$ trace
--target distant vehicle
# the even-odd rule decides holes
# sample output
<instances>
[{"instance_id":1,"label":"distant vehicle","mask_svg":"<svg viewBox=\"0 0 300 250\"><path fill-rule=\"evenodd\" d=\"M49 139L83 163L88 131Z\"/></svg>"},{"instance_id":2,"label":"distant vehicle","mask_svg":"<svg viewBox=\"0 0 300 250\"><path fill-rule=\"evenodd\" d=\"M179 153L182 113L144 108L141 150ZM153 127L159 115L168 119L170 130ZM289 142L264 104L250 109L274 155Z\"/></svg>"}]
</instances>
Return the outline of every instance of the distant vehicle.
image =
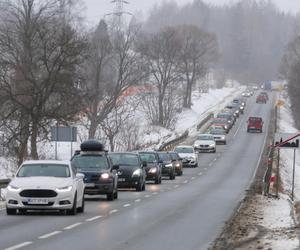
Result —
<instances>
[{"instance_id":1,"label":"distant vehicle","mask_svg":"<svg viewBox=\"0 0 300 250\"><path fill-rule=\"evenodd\" d=\"M230 127L231 128L234 124L236 120L236 118L232 112L227 112L229 111L222 110L221 112L217 114L216 118L221 118L226 119Z\"/></svg>"},{"instance_id":2,"label":"distant vehicle","mask_svg":"<svg viewBox=\"0 0 300 250\"><path fill-rule=\"evenodd\" d=\"M174 180L176 176L175 166L172 162L172 159L169 153L167 152L158 152L159 158L159 163L163 164L162 165L162 175L164 176L168 176L170 180Z\"/></svg>"},{"instance_id":3,"label":"distant vehicle","mask_svg":"<svg viewBox=\"0 0 300 250\"><path fill-rule=\"evenodd\" d=\"M258 132L262 133L263 126L263 122L264 123L262 118L260 117L249 117L247 123L247 132Z\"/></svg>"},{"instance_id":4,"label":"distant vehicle","mask_svg":"<svg viewBox=\"0 0 300 250\"><path fill-rule=\"evenodd\" d=\"M154 184L160 184L162 179L162 167L160 163L159 162L159 157L157 152L153 151L141 151L139 152L138 152L143 162L147 162L147 167L145 168L146 172L146 180L152 180L156 183Z\"/></svg>"},{"instance_id":5,"label":"distant vehicle","mask_svg":"<svg viewBox=\"0 0 300 250\"><path fill-rule=\"evenodd\" d=\"M182 159L183 167L197 167L198 165L198 156L193 147L193 146L184 145L180 145L175 147L175 150L179 155Z\"/></svg>"},{"instance_id":6,"label":"distant vehicle","mask_svg":"<svg viewBox=\"0 0 300 250\"><path fill-rule=\"evenodd\" d=\"M118 188L134 188L138 191L144 191L146 183L146 173L145 169L147 166L147 162L142 162L139 153L119 152L117 153L109 153L109 156L112 161L114 166L119 166L118 173Z\"/></svg>"},{"instance_id":7,"label":"distant vehicle","mask_svg":"<svg viewBox=\"0 0 300 250\"><path fill-rule=\"evenodd\" d=\"M252 87L253 90L258 90L258 86L255 85L253 86Z\"/></svg>"},{"instance_id":8,"label":"distant vehicle","mask_svg":"<svg viewBox=\"0 0 300 250\"><path fill-rule=\"evenodd\" d=\"M80 146L81 150L76 152L71 161L73 167L79 172L84 174L85 190L85 194L92 195L106 195L107 200L111 201L118 198L118 176L117 172L120 166L114 166L104 149L103 145L99 140L90 139L82 142Z\"/></svg>"},{"instance_id":9,"label":"distant vehicle","mask_svg":"<svg viewBox=\"0 0 300 250\"><path fill-rule=\"evenodd\" d=\"M261 103L266 104L267 102L267 97L265 95L259 94L256 99L256 103Z\"/></svg>"},{"instance_id":10,"label":"distant vehicle","mask_svg":"<svg viewBox=\"0 0 300 250\"><path fill-rule=\"evenodd\" d=\"M238 106L241 114L243 114L245 109L246 104L245 100L244 100L241 98L235 98L237 99L233 99L232 103Z\"/></svg>"},{"instance_id":11,"label":"distant vehicle","mask_svg":"<svg viewBox=\"0 0 300 250\"><path fill-rule=\"evenodd\" d=\"M214 128L212 129L208 132L214 136L214 140L216 141L216 144L224 144L225 146L226 142L226 131L224 129L220 128Z\"/></svg>"},{"instance_id":12,"label":"distant vehicle","mask_svg":"<svg viewBox=\"0 0 300 250\"><path fill-rule=\"evenodd\" d=\"M84 175L80 173L76 173L75 169L71 167L70 161L59 161L38 160L26 161L19 167L15 177L9 184L7 188L6 199L6 211L8 215L16 214L17 210L22 214L28 210L55 210L66 211L67 214L74 215L78 212L84 212L84 183L83 181Z\"/></svg>"},{"instance_id":13,"label":"distant vehicle","mask_svg":"<svg viewBox=\"0 0 300 250\"><path fill-rule=\"evenodd\" d=\"M195 142L194 143L194 149L199 152L211 152L215 153L216 151L216 143L214 139L214 136L210 134L201 134L199 135L198 135Z\"/></svg>"},{"instance_id":14,"label":"distant vehicle","mask_svg":"<svg viewBox=\"0 0 300 250\"><path fill-rule=\"evenodd\" d=\"M170 151L169 153L172 159L172 161L175 167L175 171L178 176L181 176L183 173L183 164L182 159L177 152L173 151Z\"/></svg>"},{"instance_id":15,"label":"distant vehicle","mask_svg":"<svg viewBox=\"0 0 300 250\"><path fill-rule=\"evenodd\" d=\"M225 130L227 134L230 130L232 126L232 122L231 124L226 118L213 118L210 124L210 127L221 127L225 129Z\"/></svg>"},{"instance_id":16,"label":"distant vehicle","mask_svg":"<svg viewBox=\"0 0 300 250\"><path fill-rule=\"evenodd\" d=\"M268 101L269 98L268 93L264 91L260 92L260 95L263 95Z\"/></svg>"},{"instance_id":17,"label":"distant vehicle","mask_svg":"<svg viewBox=\"0 0 300 250\"><path fill-rule=\"evenodd\" d=\"M263 88L265 90L272 90L272 82L270 81L266 81L265 83L264 81Z\"/></svg>"}]
</instances>

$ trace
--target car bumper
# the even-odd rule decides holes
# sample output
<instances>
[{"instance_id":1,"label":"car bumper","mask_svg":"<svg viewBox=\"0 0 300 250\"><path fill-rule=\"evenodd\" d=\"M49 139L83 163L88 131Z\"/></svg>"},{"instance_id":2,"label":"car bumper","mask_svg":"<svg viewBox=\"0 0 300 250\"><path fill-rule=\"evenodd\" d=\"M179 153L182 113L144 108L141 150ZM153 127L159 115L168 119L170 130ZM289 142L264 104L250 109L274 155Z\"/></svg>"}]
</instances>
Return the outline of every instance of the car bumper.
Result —
<instances>
[{"instance_id":1,"label":"car bumper","mask_svg":"<svg viewBox=\"0 0 300 250\"><path fill-rule=\"evenodd\" d=\"M126 177L128 178L119 176L118 184L118 188L134 188L139 187L140 183L140 177L130 177L132 178Z\"/></svg>"},{"instance_id":2,"label":"car bumper","mask_svg":"<svg viewBox=\"0 0 300 250\"><path fill-rule=\"evenodd\" d=\"M198 151L199 152L213 152L217 149L214 147L195 147L194 149Z\"/></svg>"},{"instance_id":3,"label":"car bumper","mask_svg":"<svg viewBox=\"0 0 300 250\"><path fill-rule=\"evenodd\" d=\"M107 194L113 192L114 186L114 184L112 183L99 184L89 183L85 183L85 194L92 195L96 195Z\"/></svg>"},{"instance_id":4,"label":"car bumper","mask_svg":"<svg viewBox=\"0 0 300 250\"><path fill-rule=\"evenodd\" d=\"M169 167L171 168L162 168L162 175L165 176L170 176L168 175L172 174L173 170L174 172L173 168Z\"/></svg>"},{"instance_id":5,"label":"car bumper","mask_svg":"<svg viewBox=\"0 0 300 250\"><path fill-rule=\"evenodd\" d=\"M36 197L22 197L18 194L20 193L15 193L9 192L6 196L6 207L8 208L19 209L40 210L60 210L69 209L73 208L74 194L67 192L69 193L60 193L55 197L44 198Z\"/></svg>"},{"instance_id":6,"label":"car bumper","mask_svg":"<svg viewBox=\"0 0 300 250\"><path fill-rule=\"evenodd\" d=\"M148 172L146 176L146 180L157 180L155 179L159 178L159 173L158 172L154 173L150 173Z\"/></svg>"}]
</instances>

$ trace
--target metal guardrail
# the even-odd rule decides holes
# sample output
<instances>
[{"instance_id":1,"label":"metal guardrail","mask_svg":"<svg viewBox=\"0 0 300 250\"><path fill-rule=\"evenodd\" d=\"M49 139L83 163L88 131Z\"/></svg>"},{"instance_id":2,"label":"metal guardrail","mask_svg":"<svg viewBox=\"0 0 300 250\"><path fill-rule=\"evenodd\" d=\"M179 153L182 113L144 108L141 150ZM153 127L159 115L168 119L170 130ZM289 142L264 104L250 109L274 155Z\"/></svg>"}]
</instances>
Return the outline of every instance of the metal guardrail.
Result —
<instances>
[{"instance_id":1,"label":"metal guardrail","mask_svg":"<svg viewBox=\"0 0 300 250\"><path fill-rule=\"evenodd\" d=\"M2 195L1 189L4 188L6 188L9 183L11 180L12 179L0 179L0 202L2 199L1 195Z\"/></svg>"},{"instance_id":2,"label":"metal guardrail","mask_svg":"<svg viewBox=\"0 0 300 250\"><path fill-rule=\"evenodd\" d=\"M176 146L186 139L188 137L189 133L189 132L187 129L182 135L178 137L173 140L170 141L163 144L159 147L158 151L169 151L173 150L175 146ZM213 113L209 113L197 126L197 130L201 130L199 129L206 124L210 119L214 117L214 115Z\"/></svg>"}]
</instances>

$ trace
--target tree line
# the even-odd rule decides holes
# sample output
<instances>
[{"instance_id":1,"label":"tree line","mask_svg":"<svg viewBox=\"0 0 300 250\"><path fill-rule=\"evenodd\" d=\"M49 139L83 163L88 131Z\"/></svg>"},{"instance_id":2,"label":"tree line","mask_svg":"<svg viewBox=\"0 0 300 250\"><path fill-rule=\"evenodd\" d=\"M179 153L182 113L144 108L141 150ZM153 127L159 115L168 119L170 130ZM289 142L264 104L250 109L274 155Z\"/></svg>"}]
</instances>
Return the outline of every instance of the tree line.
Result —
<instances>
[{"instance_id":1,"label":"tree line","mask_svg":"<svg viewBox=\"0 0 300 250\"><path fill-rule=\"evenodd\" d=\"M130 117L137 107L142 107L150 124L171 128L174 124L178 110L192 107L191 96L193 87L199 79L205 76L210 67L219 57L218 41L215 35L195 25L178 25L174 27L163 27L157 31L149 32L142 28L142 25L133 18L128 26L122 28L113 26L102 19L94 30L86 30L79 26L80 18L74 9L77 1L57 0L18 0L14 1L0 0L0 129L4 145L8 154L16 157L19 164L28 157L35 159L39 159L38 143L49 139L49 131L51 127L60 124L66 125L83 121L88 131L88 138L97 138L99 130L108 140L111 150L115 148L117 135L123 130L123 140L125 149L134 147L132 143L137 141L138 132ZM150 85L150 91L141 94L141 98L130 103L122 95L132 86Z\"/></svg>"}]
</instances>

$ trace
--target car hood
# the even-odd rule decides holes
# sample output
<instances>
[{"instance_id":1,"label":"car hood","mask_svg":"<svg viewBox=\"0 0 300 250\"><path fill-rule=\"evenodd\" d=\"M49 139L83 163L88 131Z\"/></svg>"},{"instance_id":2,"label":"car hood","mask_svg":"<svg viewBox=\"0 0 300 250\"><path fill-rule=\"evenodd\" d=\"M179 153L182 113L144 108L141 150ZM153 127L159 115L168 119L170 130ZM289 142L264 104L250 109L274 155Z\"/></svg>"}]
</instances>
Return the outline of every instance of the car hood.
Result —
<instances>
[{"instance_id":1,"label":"car hood","mask_svg":"<svg viewBox=\"0 0 300 250\"><path fill-rule=\"evenodd\" d=\"M196 140L194 144L208 145L215 144L215 141L211 140Z\"/></svg>"},{"instance_id":2,"label":"car hood","mask_svg":"<svg viewBox=\"0 0 300 250\"><path fill-rule=\"evenodd\" d=\"M193 153L179 153L179 156L182 158L188 158L195 157L197 156Z\"/></svg>"},{"instance_id":3,"label":"car hood","mask_svg":"<svg viewBox=\"0 0 300 250\"><path fill-rule=\"evenodd\" d=\"M47 177L17 177L11 181L9 185L11 185L22 188L22 189L27 188L38 188L42 189L53 188L62 187L70 185L72 185L72 181L71 178L65 178Z\"/></svg>"},{"instance_id":4,"label":"car hood","mask_svg":"<svg viewBox=\"0 0 300 250\"><path fill-rule=\"evenodd\" d=\"M118 173L121 173L121 175L131 175L135 170L139 169L139 166L133 166L123 165L119 165L119 168Z\"/></svg>"}]
</instances>

